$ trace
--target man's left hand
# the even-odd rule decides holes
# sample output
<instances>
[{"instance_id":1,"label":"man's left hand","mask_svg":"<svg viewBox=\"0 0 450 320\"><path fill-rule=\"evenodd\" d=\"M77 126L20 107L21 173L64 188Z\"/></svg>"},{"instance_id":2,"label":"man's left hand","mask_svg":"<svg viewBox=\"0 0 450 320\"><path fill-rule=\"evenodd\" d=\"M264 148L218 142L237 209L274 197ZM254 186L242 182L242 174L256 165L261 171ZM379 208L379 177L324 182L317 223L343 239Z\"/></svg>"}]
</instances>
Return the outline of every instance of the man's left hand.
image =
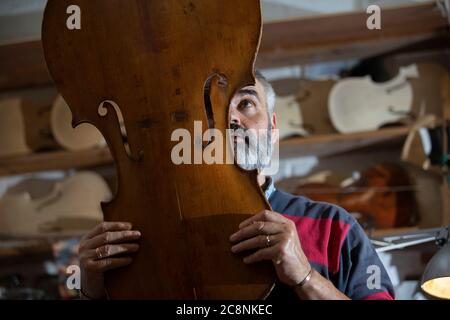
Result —
<instances>
[{"instance_id":1,"label":"man's left hand","mask_svg":"<svg viewBox=\"0 0 450 320\"><path fill-rule=\"evenodd\" d=\"M239 230L230 237L230 241L234 244L231 249L233 253L237 253L249 250L256 250L255 252L244 258L244 263L249 264L265 260L271 260L275 267L279 280L291 287L303 281L311 269L311 267L302 249L295 224L294 222L275 212L265 210L242 222L239 226Z\"/></svg>"}]
</instances>

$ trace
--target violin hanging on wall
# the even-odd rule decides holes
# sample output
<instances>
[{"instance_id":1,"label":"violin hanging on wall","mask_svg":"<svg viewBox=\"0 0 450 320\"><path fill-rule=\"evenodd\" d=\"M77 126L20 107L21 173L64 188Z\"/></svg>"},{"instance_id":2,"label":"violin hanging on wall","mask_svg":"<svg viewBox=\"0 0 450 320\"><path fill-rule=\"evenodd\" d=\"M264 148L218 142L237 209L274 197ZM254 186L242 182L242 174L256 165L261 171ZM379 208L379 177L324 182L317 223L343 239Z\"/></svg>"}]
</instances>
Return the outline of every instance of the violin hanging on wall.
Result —
<instances>
[{"instance_id":1,"label":"violin hanging on wall","mask_svg":"<svg viewBox=\"0 0 450 320\"><path fill-rule=\"evenodd\" d=\"M335 84L330 92L328 106L330 118L335 128L341 133L350 133L376 130L384 125L397 122L401 119L407 117L411 114L413 103L413 89L411 84L407 79L420 77L416 65L412 65L401 69L399 75L390 81L382 84L378 84L372 81L370 76L359 78L348 78L340 81Z\"/></svg>"},{"instance_id":2,"label":"violin hanging on wall","mask_svg":"<svg viewBox=\"0 0 450 320\"><path fill-rule=\"evenodd\" d=\"M72 110L74 125L88 122L97 127L107 142L117 166L118 186L113 200L102 205L105 221L130 221L142 234L140 249L130 266L106 273L106 287L110 298L149 299L253 299L266 297L273 287L276 278L273 266L270 262L249 266L243 264L242 257L231 253L229 237L243 220L270 206L257 182L257 171L245 171L233 164L174 164L170 153L176 143L170 140L175 129L187 130L193 137L195 121L201 121L204 129L218 129L223 135L229 126L228 106L232 96L242 87L256 82L253 71L261 35L261 8L258 0L211 1L206 0L49 0L45 9L42 38L48 68L60 92ZM202 143L194 142L194 152L203 151L212 140ZM124 121L127 143L122 138L120 116ZM208 85L210 94L205 98L205 89Z\"/></svg>"}]
</instances>

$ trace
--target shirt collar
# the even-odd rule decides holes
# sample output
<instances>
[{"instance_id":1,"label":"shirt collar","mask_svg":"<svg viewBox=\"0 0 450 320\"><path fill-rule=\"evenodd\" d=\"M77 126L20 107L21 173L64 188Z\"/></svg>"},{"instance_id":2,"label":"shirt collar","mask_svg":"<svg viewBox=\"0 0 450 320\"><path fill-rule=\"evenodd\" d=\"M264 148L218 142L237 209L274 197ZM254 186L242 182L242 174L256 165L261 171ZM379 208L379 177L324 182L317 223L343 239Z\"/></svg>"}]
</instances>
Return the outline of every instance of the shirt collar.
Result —
<instances>
[{"instance_id":1,"label":"shirt collar","mask_svg":"<svg viewBox=\"0 0 450 320\"><path fill-rule=\"evenodd\" d=\"M264 189L266 199L269 200L269 199L275 190L276 190L274 184L273 179L270 177L266 177L266 181L265 182L262 186L263 191Z\"/></svg>"}]
</instances>

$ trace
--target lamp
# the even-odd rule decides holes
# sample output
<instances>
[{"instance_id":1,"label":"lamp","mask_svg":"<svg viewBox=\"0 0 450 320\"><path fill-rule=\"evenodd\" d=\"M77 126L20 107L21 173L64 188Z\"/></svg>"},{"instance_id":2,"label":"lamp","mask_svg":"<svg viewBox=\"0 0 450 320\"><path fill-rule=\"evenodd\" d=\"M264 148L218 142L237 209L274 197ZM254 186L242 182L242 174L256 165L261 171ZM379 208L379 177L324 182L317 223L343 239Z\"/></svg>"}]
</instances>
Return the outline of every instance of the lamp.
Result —
<instances>
[{"instance_id":1,"label":"lamp","mask_svg":"<svg viewBox=\"0 0 450 320\"><path fill-rule=\"evenodd\" d=\"M423 274L421 282L421 287L424 291L433 296L444 299L450 299L450 244L447 236L447 242L432 258L428 264ZM447 231L448 234L448 228Z\"/></svg>"},{"instance_id":2,"label":"lamp","mask_svg":"<svg viewBox=\"0 0 450 320\"><path fill-rule=\"evenodd\" d=\"M449 241L450 237L450 226L442 228L429 229L412 232L409 232L398 235L380 237L371 240L376 247L376 252L385 252L434 241L438 246L442 247L432 258L427 265L421 279L421 289L429 295L442 299L450 299L450 245Z\"/></svg>"}]
</instances>

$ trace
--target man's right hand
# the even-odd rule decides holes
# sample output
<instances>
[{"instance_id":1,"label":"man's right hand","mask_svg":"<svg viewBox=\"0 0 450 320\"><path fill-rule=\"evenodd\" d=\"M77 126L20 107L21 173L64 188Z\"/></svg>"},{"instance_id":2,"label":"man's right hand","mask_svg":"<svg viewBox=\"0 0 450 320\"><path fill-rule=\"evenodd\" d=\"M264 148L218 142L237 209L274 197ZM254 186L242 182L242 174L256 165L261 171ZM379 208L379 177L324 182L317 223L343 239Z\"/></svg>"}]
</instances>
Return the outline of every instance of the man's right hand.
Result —
<instances>
[{"instance_id":1,"label":"man's right hand","mask_svg":"<svg viewBox=\"0 0 450 320\"><path fill-rule=\"evenodd\" d=\"M136 242L141 236L140 231L133 231L131 223L123 222L104 222L98 225L84 236L80 242L79 247L79 251L81 275L81 289L83 294L87 297L94 299L104 299L106 295L104 283L104 272L113 269L125 266L132 262L132 257L129 255L139 250L139 246Z\"/></svg>"}]
</instances>

